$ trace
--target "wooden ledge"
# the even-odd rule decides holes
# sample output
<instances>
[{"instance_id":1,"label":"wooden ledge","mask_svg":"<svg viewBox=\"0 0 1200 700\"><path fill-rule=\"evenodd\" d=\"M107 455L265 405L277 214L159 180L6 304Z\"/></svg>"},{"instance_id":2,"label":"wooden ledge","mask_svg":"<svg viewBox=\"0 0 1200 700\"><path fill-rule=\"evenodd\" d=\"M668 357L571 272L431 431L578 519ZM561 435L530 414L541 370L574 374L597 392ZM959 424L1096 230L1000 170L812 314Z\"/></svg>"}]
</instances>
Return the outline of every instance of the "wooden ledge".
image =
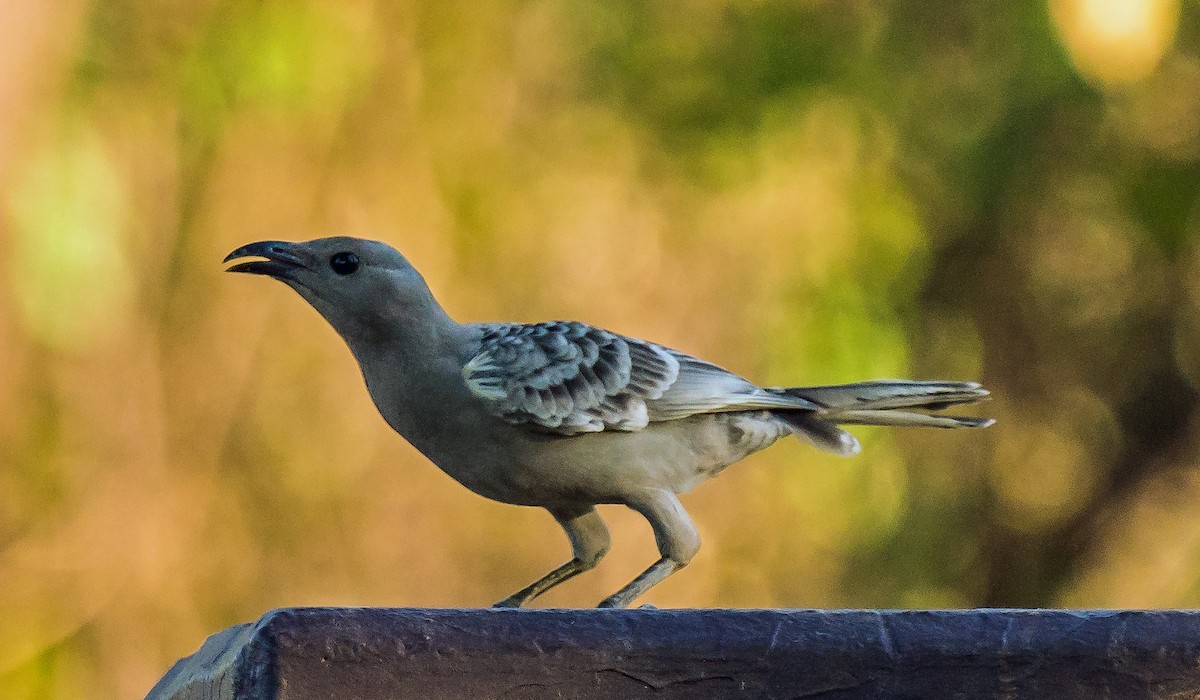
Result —
<instances>
[{"instance_id":1,"label":"wooden ledge","mask_svg":"<svg viewBox=\"0 0 1200 700\"><path fill-rule=\"evenodd\" d=\"M271 611L255 622L230 628L209 638L198 652L176 663L147 696L153 700L265 700L441 698L748 698L1138 698L1200 696L1200 611L966 610L962 611L666 610L544 610L297 608Z\"/></svg>"}]
</instances>

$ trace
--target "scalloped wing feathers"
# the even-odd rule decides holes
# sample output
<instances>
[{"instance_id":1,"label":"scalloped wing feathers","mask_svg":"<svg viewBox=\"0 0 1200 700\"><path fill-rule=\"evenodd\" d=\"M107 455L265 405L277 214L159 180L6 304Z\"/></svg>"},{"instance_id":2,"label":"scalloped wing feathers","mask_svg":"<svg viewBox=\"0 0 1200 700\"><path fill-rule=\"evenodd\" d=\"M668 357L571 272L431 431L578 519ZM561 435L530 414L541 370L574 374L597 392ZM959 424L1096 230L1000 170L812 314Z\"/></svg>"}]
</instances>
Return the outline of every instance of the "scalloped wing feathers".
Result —
<instances>
[{"instance_id":1,"label":"scalloped wing feathers","mask_svg":"<svg viewBox=\"0 0 1200 700\"><path fill-rule=\"evenodd\" d=\"M547 431L567 435L608 430L637 431L653 422L678 419L694 414L770 408L815 409L820 407L803 398L767 391L719 367L667 348L577 322L562 321L532 324L483 324L479 353L464 366L462 375L471 393L484 402L491 413L513 424L528 424Z\"/></svg>"}]
</instances>

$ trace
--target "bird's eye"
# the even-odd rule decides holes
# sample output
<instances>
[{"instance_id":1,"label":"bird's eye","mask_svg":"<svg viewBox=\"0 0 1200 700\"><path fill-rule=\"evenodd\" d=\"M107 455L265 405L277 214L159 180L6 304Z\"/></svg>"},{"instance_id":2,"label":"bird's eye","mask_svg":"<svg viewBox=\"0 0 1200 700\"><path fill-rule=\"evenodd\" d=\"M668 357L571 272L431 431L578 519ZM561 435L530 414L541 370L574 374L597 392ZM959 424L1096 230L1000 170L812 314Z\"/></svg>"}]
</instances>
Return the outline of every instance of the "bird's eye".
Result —
<instances>
[{"instance_id":1,"label":"bird's eye","mask_svg":"<svg viewBox=\"0 0 1200 700\"><path fill-rule=\"evenodd\" d=\"M354 252L344 251L332 255L329 261L330 266L333 271L340 275L348 275L356 271L360 265L358 256Z\"/></svg>"}]
</instances>

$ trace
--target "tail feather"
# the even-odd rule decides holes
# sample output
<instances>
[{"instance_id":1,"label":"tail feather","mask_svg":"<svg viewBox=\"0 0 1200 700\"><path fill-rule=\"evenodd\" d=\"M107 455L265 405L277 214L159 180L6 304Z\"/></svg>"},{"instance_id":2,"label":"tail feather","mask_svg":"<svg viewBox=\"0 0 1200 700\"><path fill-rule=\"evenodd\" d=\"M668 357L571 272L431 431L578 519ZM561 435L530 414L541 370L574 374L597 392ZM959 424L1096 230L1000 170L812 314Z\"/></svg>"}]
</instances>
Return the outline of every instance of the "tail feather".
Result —
<instances>
[{"instance_id":1,"label":"tail feather","mask_svg":"<svg viewBox=\"0 0 1200 700\"><path fill-rule=\"evenodd\" d=\"M926 411L939 411L951 406L979 402L988 398L989 392L972 382L879 380L853 384L775 389L771 390L818 404L820 410L778 411L774 414L787 423L796 435L824 450L845 456L857 453L860 448L857 440L837 425L868 425L955 428L980 428L993 424L993 419L939 415L899 409L918 409Z\"/></svg>"},{"instance_id":2,"label":"tail feather","mask_svg":"<svg viewBox=\"0 0 1200 700\"><path fill-rule=\"evenodd\" d=\"M949 406L980 401L988 398L989 392L981 388L979 384L970 382L889 380L877 380L852 384L810 387L783 388L782 393L803 398L835 412L841 410L885 410L916 407L928 410L940 410Z\"/></svg>"},{"instance_id":3,"label":"tail feather","mask_svg":"<svg viewBox=\"0 0 1200 700\"><path fill-rule=\"evenodd\" d=\"M977 428L986 427L994 423L994 419L936 415L894 410L881 411L876 410L841 412L830 418L835 424L842 425L854 424L863 425L899 426L952 428Z\"/></svg>"},{"instance_id":4,"label":"tail feather","mask_svg":"<svg viewBox=\"0 0 1200 700\"><path fill-rule=\"evenodd\" d=\"M774 414L784 421L796 436L805 440L821 450L842 456L851 456L861 451L861 445L853 435L831 423L816 417L812 411L779 411Z\"/></svg>"}]
</instances>

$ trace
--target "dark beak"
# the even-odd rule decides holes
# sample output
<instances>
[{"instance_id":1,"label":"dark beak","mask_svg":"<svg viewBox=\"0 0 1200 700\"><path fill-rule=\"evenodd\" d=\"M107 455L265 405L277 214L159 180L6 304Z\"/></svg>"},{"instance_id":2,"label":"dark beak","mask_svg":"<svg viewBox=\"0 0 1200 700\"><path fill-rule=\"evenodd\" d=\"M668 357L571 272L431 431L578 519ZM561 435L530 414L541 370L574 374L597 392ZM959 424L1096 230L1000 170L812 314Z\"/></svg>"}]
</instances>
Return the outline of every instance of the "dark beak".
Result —
<instances>
[{"instance_id":1,"label":"dark beak","mask_svg":"<svg viewBox=\"0 0 1200 700\"><path fill-rule=\"evenodd\" d=\"M277 278L290 276L292 272L307 267L303 259L298 253L296 244L282 241L261 241L238 248L225 257L223 262L250 257L264 258L266 260L256 260L236 263L225 271L234 272L265 275Z\"/></svg>"}]
</instances>

